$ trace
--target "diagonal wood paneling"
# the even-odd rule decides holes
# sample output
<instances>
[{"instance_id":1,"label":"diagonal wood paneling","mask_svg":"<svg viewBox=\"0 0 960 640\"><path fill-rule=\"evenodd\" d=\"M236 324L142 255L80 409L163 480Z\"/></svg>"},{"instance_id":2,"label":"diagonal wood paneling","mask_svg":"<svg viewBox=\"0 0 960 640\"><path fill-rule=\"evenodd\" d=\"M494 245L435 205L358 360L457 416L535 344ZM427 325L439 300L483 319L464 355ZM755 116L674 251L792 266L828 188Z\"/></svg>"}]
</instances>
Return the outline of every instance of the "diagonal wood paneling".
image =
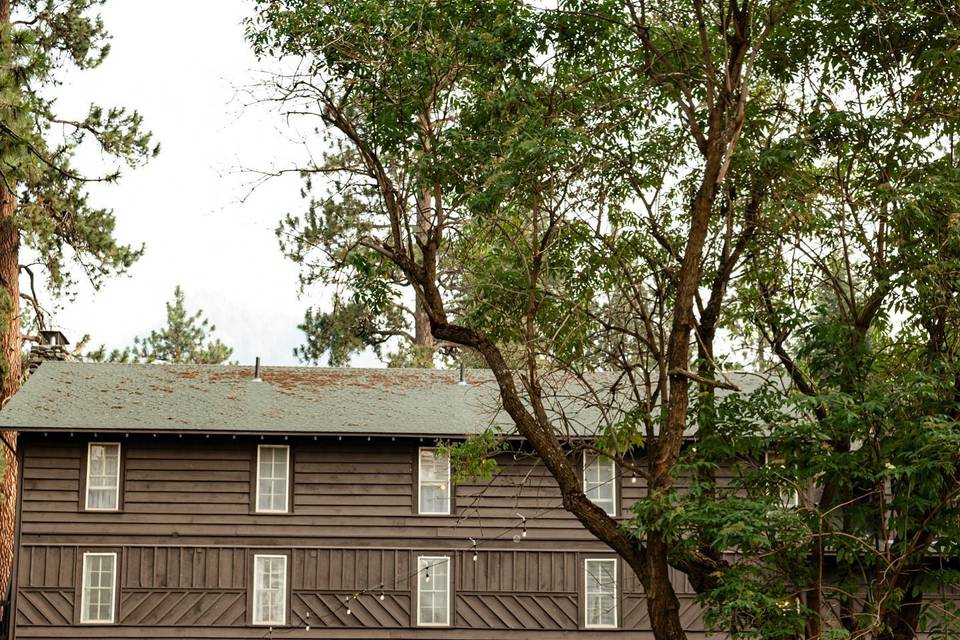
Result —
<instances>
[{"instance_id":1,"label":"diagonal wood paneling","mask_svg":"<svg viewBox=\"0 0 960 640\"><path fill-rule=\"evenodd\" d=\"M384 600L380 600L377 594L364 594L355 599L351 599L349 605L350 615L346 614L347 609L343 604L352 594L340 593L294 592L292 598L293 624L308 625L315 627L384 628L401 628L411 626L411 599L408 593L384 593Z\"/></svg>"},{"instance_id":2,"label":"diagonal wood paneling","mask_svg":"<svg viewBox=\"0 0 960 640\"><path fill-rule=\"evenodd\" d=\"M41 590L23 589L18 592L17 612L18 623L22 624L43 626L52 625L72 625L74 612L73 595L72 590L46 589Z\"/></svg>"},{"instance_id":3,"label":"diagonal wood paneling","mask_svg":"<svg viewBox=\"0 0 960 640\"><path fill-rule=\"evenodd\" d=\"M153 625L174 626L229 626L245 624L246 612L246 594L242 591L192 591L188 590L164 591L138 591L126 591L121 596L119 619L120 624L149 626Z\"/></svg>"},{"instance_id":4,"label":"diagonal wood paneling","mask_svg":"<svg viewBox=\"0 0 960 640\"><path fill-rule=\"evenodd\" d=\"M536 595L528 594L513 595L504 593L496 594L458 594L456 598L456 625L470 628L483 629L552 630L575 630L577 626L577 597L573 594Z\"/></svg>"}]
</instances>

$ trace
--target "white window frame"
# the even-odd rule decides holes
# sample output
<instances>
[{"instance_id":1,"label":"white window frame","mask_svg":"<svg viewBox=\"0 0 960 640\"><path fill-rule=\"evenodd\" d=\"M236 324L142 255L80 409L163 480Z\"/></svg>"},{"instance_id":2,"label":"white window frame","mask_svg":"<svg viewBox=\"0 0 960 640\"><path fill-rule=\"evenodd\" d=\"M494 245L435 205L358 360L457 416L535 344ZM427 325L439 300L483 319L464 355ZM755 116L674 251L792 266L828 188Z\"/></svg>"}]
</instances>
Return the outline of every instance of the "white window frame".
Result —
<instances>
[{"instance_id":1,"label":"white window frame","mask_svg":"<svg viewBox=\"0 0 960 640\"><path fill-rule=\"evenodd\" d=\"M418 514L423 515L450 515L452 508L452 488L450 463L449 456L446 457L447 469L447 479L444 491L447 493L447 506L446 510L440 511L429 511L425 510L422 499L423 476L422 463L422 457L424 452L428 451L433 452L435 457L438 449L434 447L419 447L417 455L417 496Z\"/></svg>"},{"instance_id":2,"label":"white window frame","mask_svg":"<svg viewBox=\"0 0 960 640\"><path fill-rule=\"evenodd\" d=\"M582 487L585 495L589 496L587 473L589 459L599 462L603 460L607 460L613 468L613 472L611 484L612 488L612 500L611 511L590 499L595 504L604 510L604 512L613 517L617 517L618 493L618 475L615 461L609 457L598 454L592 454L589 452L585 452L582 457Z\"/></svg>"},{"instance_id":3,"label":"white window frame","mask_svg":"<svg viewBox=\"0 0 960 640\"><path fill-rule=\"evenodd\" d=\"M417 624L418 627L449 627L452 616L451 608L452 608L451 580L452 564L450 556L417 556L417 567L418 571L417 576L416 598ZM433 565L435 561L440 561L446 564L446 578L444 588L446 595L446 620L443 622L423 622L421 617L422 611L420 604L421 600L420 565L421 561L426 561L428 567Z\"/></svg>"},{"instance_id":4,"label":"white window frame","mask_svg":"<svg viewBox=\"0 0 960 640\"><path fill-rule=\"evenodd\" d=\"M80 624L114 624L116 620L116 607L118 564L118 554L115 552L84 552L82 558L81 578L80 587L81 592L80 613ZM89 603L87 597L87 579L88 559L92 557L112 557L113 561L113 568L111 585L110 590L110 615L109 619L91 619L87 617L87 606Z\"/></svg>"},{"instance_id":5,"label":"white window frame","mask_svg":"<svg viewBox=\"0 0 960 640\"><path fill-rule=\"evenodd\" d=\"M87 451L85 481L84 510L89 511L114 512L119 511L120 499L120 480L122 461L122 446L120 442L89 442ZM115 446L117 449L117 461L115 481L115 502L113 506L109 507L94 507L90 506L91 481L91 463L92 449L96 446Z\"/></svg>"},{"instance_id":6,"label":"white window frame","mask_svg":"<svg viewBox=\"0 0 960 640\"><path fill-rule=\"evenodd\" d=\"M253 574L252 624L256 626L286 626L288 601L287 594L289 584L288 557L284 554L255 554L253 562ZM262 576L257 564L260 559L281 559L283 570L283 586L281 590L281 620L262 620L258 618L260 606L258 600L265 588L262 582Z\"/></svg>"},{"instance_id":7,"label":"white window frame","mask_svg":"<svg viewBox=\"0 0 960 640\"><path fill-rule=\"evenodd\" d=\"M618 574L619 568L617 558L603 557L605 558L588 558L584 559L583 570L583 621L585 629L615 629L619 628L619 605L618 601L619 595ZM589 604L588 589L590 570L590 563L613 563L613 614L614 624L590 624L588 609Z\"/></svg>"},{"instance_id":8,"label":"white window frame","mask_svg":"<svg viewBox=\"0 0 960 640\"><path fill-rule=\"evenodd\" d=\"M263 444L258 446L257 450L256 471L255 496L255 513L288 513L290 502L290 484L291 470L290 449L289 445ZM261 456L262 452L265 448L276 449L284 449L286 458L284 485L284 503L282 508L278 509L268 509L261 506L261 494L260 490L261 470Z\"/></svg>"},{"instance_id":9,"label":"white window frame","mask_svg":"<svg viewBox=\"0 0 960 640\"><path fill-rule=\"evenodd\" d=\"M795 487L791 487L787 489L781 489L779 493L779 501L782 507L786 509L797 509L800 505L800 491ZM768 466L772 464L776 464L785 467L785 461L782 457L776 456L772 457L768 451L764 453L764 465Z\"/></svg>"}]
</instances>

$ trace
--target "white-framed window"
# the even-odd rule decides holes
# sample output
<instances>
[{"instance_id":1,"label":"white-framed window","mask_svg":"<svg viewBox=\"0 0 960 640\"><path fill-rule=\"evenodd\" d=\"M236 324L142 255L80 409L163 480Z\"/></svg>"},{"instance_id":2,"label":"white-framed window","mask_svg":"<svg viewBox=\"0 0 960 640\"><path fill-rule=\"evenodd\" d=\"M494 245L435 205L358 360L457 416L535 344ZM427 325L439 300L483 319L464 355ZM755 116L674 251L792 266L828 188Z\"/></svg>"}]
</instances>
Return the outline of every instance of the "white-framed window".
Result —
<instances>
[{"instance_id":1,"label":"white-framed window","mask_svg":"<svg viewBox=\"0 0 960 640\"><path fill-rule=\"evenodd\" d=\"M120 443L108 443L92 442L88 444L86 478L85 509L93 511L115 511L119 509L120 451Z\"/></svg>"},{"instance_id":2,"label":"white-framed window","mask_svg":"<svg viewBox=\"0 0 960 640\"><path fill-rule=\"evenodd\" d=\"M284 625L286 621L287 555L262 555L256 554L254 560L253 625Z\"/></svg>"},{"instance_id":3,"label":"white-framed window","mask_svg":"<svg viewBox=\"0 0 960 640\"><path fill-rule=\"evenodd\" d=\"M798 507L800 503L800 497L799 492L796 487L788 486L780 489L779 494L780 504L787 509L793 509ZM773 466L786 469L785 459L783 457L772 455L768 452L765 452L765 465L769 466Z\"/></svg>"},{"instance_id":4,"label":"white-framed window","mask_svg":"<svg viewBox=\"0 0 960 640\"><path fill-rule=\"evenodd\" d=\"M418 556L417 611L417 626L450 626L450 558L446 556Z\"/></svg>"},{"instance_id":5,"label":"white-framed window","mask_svg":"<svg viewBox=\"0 0 960 640\"><path fill-rule=\"evenodd\" d=\"M584 559L584 627L589 628L616 628L618 623L617 598L617 559L613 558Z\"/></svg>"},{"instance_id":6,"label":"white-framed window","mask_svg":"<svg viewBox=\"0 0 960 640\"><path fill-rule=\"evenodd\" d=\"M583 460L583 489L587 497L595 504L601 508L609 515L615 516L617 512L616 505L617 496L616 485L616 469L614 461L608 457L585 452Z\"/></svg>"},{"instance_id":7,"label":"white-framed window","mask_svg":"<svg viewBox=\"0 0 960 640\"><path fill-rule=\"evenodd\" d=\"M418 502L420 514L450 514L451 489L450 476L450 462L448 456L440 454L436 449L422 447L419 451L418 464Z\"/></svg>"},{"instance_id":8,"label":"white-framed window","mask_svg":"<svg viewBox=\"0 0 960 640\"><path fill-rule=\"evenodd\" d=\"M115 599L117 567L117 554L112 552L83 553L82 572L81 612L80 623L85 624L107 624L114 623Z\"/></svg>"},{"instance_id":9,"label":"white-framed window","mask_svg":"<svg viewBox=\"0 0 960 640\"><path fill-rule=\"evenodd\" d=\"M257 457L257 473L256 512L269 513L284 513L288 511L289 475L289 445L259 445Z\"/></svg>"}]
</instances>

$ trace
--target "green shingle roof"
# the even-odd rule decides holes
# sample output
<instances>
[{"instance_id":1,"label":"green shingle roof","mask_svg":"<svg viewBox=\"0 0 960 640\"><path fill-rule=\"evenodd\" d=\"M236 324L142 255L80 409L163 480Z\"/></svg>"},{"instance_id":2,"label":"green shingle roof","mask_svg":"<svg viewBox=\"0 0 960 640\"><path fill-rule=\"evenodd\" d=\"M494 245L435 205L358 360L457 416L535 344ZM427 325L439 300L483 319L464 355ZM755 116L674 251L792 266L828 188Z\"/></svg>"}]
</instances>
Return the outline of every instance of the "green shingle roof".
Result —
<instances>
[{"instance_id":1,"label":"green shingle roof","mask_svg":"<svg viewBox=\"0 0 960 640\"><path fill-rule=\"evenodd\" d=\"M0 428L22 431L100 431L201 432L454 436L478 433L492 426L513 432L513 422L500 408L498 390L488 370L466 370L466 384L459 384L458 370L395 369L341 369L308 367L262 367L260 381L254 381L252 366L105 364L45 361L0 413ZM573 435L595 434L605 421L616 420L618 415L603 414L595 408L582 387L565 378L551 395L550 410Z\"/></svg>"}]
</instances>

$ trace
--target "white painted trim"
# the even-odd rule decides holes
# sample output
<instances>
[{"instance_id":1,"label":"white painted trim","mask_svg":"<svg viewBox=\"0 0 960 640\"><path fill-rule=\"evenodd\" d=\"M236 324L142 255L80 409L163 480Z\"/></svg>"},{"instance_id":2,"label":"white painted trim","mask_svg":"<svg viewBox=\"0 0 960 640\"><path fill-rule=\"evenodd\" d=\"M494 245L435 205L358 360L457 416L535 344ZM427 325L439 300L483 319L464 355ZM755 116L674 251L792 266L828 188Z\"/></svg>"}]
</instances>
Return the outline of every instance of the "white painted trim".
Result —
<instances>
[{"instance_id":1,"label":"white painted trim","mask_svg":"<svg viewBox=\"0 0 960 640\"><path fill-rule=\"evenodd\" d=\"M288 582L288 560L286 555L282 554L254 554L253 574L252 624L258 626L268 626L285 625L287 617L287 593L289 585ZM258 604L258 592L263 590L262 577L257 567L259 559L278 559L282 559L283 573L283 579L282 600L281 604L282 616L282 620L258 620L257 617L259 609Z\"/></svg>"},{"instance_id":2,"label":"white painted trim","mask_svg":"<svg viewBox=\"0 0 960 640\"><path fill-rule=\"evenodd\" d=\"M449 627L452 614L451 610L453 601L450 587L451 583L452 564L450 556L417 556L417 582L416 595L417 627ZM446 620L441 623L422 623L420 601L421 596L420 575L420 564L421 560L427 561L428 566L432 566L432 561L442 561L447 564L445 589L447 601L446 612Z\"/></svg>"},{"instance_id":3,"label":"white painted trim","mask_svg":"<svg viewBox=\"0 0 960 640\"><path fill-rule=\"evenodd\" d=\"M84 552L83 554L80 590L81 590L80 615L80 624L114 624L116 617L117 584L118 566L118 554L115 552ZM88 558L95 556L102 557L113 557L113 563L112 582L111 586L110 617L108 620L98 619L87 619L86 614L87 604L86 593Z\"/></svg>"},{"instance_id":4,"label":"white painted trim","mask_svg":"<svg viewBox=\"0 0 960 640\"><path fill-rule=\"evenodd\" d=\"M593 456L598 463L602 459L607 459L613 468L613 476L611 481L613 494L612 497L612 512L603 507L605 513L612 517L616 517L618 513L618 476L616 464L611 458L597 454L592 454L588 452L584 452L582 459L582 489L586 495L588 493L587 480L587 465L588 456Z\"/></svg>"},{"instance_id":5,"label":"white painted trim","mask_svg":"<svg viewBox=\"0 0 960 640\"><path fill-rule=\"evenodd\" d=\"M289 445L264 444L258 445L257 452L256 469L255 488L255 513L289 513L290 491L290 449ZM282 509L267 509L261 508L260 499L261 451L265 448L281 448L285 450L286 462L285 468L284 499L284 503Z\"/></svg>"},{"instance_id":6,"label":"white painted trim","mask_svg":"<svg viewBox=\"0 0 960 640\"><path fill-rule=\"evenodd\" d=\"M97 442L89 442L86 461L86 475L85 484L84 507L85 511L115 512L119 511L120 497L120 481L122 457L122 446L120 442ZM111 507L90 507L90 496L91 486L90 484L91 454L93 446L117 446L117 461L115 481L115 504Z\"/></svg>"},{"instance_id":7,"label":"white painted trim","mask_svg":"<svg viewBox=\"0 0 960 640\"><path fill-rule=\"evenodd\" d=\"M780 490L779 500L780 504L786 509L794 509L800 507L800 491L795 487L791 487L785 491ZM772 463L783 462L783 458L776 457L771 460L769 451L764 451L764 466L768 466Z\"/></svg>"},{"instance_id":8,"label":"white painted trim","mask_svg":"<svg viewBox=\"0 0 960 640\"><path fill-rule=\"evenodd\" d=\"M422 503L422 482L423 478L422 467L422 452L427 451L436 452L438 448L432 447L419 447L417 454L417 502L418 514L423 515L451 515L453 495L452 497L452 488L450 462L449 457L446 458L447 468L447 481L446 485L447 499L447 509L443 511L426 511Z\"/></svg>"},{"instance_id":9,"label":"white painted trim","mask_svg":"<svg viewBox=\"0 0 960 640\"><path fill-rule=\"evenodd\" d=\"M583 571L583 623L585 629L614 629L619 628L619 622L618 583L619 579L618 570L619 570L617 558L603 557L605 558L588 558L584 559ZM587 606L588 602L587 591L587 583L590 572L588 568L589 564L598 562L612 562L614 579L613 586L613 613L615 622L611 625L605 624L589 624L588 619Z\"/></svg>"}]
</instances>

